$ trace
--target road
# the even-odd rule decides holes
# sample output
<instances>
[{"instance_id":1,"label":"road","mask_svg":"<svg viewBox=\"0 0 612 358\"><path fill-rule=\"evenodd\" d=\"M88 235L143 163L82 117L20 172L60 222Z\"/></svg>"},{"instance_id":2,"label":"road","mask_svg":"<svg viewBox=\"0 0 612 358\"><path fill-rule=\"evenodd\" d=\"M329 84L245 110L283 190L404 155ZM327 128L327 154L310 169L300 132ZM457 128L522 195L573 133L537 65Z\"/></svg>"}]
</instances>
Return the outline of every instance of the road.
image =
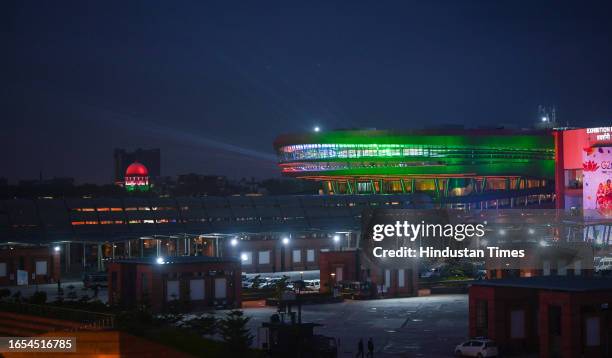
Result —
<instances>
[{"instance_id":1,"label":"road","mask_svg":"<svg viewBox=\"0 0 612 358\"><path fill-rule=\"evenodd\" d=\"M468 295L436 295L436 296L360 301L346 301L342 303L302 306L302 322L313 322L323 324L323 327L316 328L316 333L339 338L339 357L355 357L358 338L363 338L365 343L370 336L374 340L376 357L452 357L454 347L468 336ZM275 308L259 308L243 309L250 318L249 327L257 338L258 327L274 313Z\"/></svg>"}]
</instances>

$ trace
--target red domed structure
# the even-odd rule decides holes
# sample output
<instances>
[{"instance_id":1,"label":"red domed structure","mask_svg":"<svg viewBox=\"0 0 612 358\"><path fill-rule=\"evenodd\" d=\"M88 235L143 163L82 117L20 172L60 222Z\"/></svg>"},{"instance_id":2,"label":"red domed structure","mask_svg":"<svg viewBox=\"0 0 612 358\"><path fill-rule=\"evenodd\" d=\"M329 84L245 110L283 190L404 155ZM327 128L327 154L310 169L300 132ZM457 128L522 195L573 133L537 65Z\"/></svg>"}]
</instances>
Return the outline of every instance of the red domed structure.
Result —
<instances>
[{"instance_id":1,"label":"red domed structure","mask_svg":"<svg viewBox=\"0 0 612 358\"><path fill-rule=\"evenodd\" d=\"M134 162L128 166L126 170L125 177L138 176L148 176L148 169L142 164L138 162Z\"/></svg>"},{"instance_id":2,"label":"red domed structure","mask_svg":"<svg viewBox=\"0 0 612 358\"><path fill-rule=\"evenodd\" d=\"M148 169L142 164L138 162L134 162L127 167L125 175L125 181L124 185L127 191L147 191L149 188L149 184Z\"/></svg>"}]
</instances>

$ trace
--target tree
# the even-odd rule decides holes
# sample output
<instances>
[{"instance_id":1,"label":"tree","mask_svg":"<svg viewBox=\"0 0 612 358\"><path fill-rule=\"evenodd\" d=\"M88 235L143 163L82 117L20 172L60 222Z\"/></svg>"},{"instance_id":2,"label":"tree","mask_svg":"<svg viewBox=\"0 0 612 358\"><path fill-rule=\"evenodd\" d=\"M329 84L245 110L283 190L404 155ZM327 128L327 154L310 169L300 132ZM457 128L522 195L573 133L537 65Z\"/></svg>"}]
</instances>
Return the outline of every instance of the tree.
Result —
<instances>
[{"instance_id":1,"label":"tree","mask_svg":"<svg viewBox=\"0 0 612 358\"><path fill-rule=\"evenodd\" d=\"M287 289L289 282L289 276L284 275L282 278L275 283L275 297L278 299L279 303L282 299L283 293L288 290Z\"/></svg>"},{"instance_id":2,"label":"tree","mask_svg":"<svg viewBox=\"0 0 612 358\"><path fill-rule=\"evenodd\" d=\"M218 323L218 329L221 336L231 352L237 354L246 352L252 343L254 337L246 326L250 319L250 317L245 317L243 312L239 310L233 310L226 314L225 318Z\"/></svg>"},{"instance_id":3,"label":"tree","mask_svg":"<svg viewBox=\"0 0 612 358\"><path fill-rule=\"evenodd\" d=\"M38 291L33 294L32 295L29 300L29 303L36 304L45 304L47 300L47 296L46 292L42 291Z\"/></svg>"},{"instance_id":4,"label":"tree","mask_svg":"<svg viewBox=\"0 0 612 358\"><path fill-rule=\"evenodd\" d=\"M202 314L192 319L187 322L187 327L196 332L200 335L214 335L217 330L218 321L214 316L210 315L206 315Z\"/></svg>"},{"instance_id":5,"label":"tree","mask_svg":"<svg viewBox=\"0 0 612 358\"><path fill-rule=\"evenodd\" d=\"M262 282L261 275L256 275L252 280L252 288L255 289L259 289L261 285Z\"/></svg>"}]
</instances>

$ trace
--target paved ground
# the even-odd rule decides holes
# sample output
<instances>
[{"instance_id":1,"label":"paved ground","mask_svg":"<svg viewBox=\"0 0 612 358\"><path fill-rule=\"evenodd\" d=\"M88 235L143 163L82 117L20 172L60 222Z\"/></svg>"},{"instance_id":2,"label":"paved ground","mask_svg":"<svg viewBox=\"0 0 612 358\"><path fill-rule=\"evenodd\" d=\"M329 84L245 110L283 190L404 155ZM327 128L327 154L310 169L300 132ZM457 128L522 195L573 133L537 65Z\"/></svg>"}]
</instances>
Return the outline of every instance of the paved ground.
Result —
<instances>
[{"instance_id":1,"label":"paved ground","mask_svg":"<svg viewBox=\"0 0 612 358\"><path fill-rule=\"evenodd\" d=\"M339 338L339 357L346 358L355 356L358 339L363 338L365 343L372 336L375 346L375 357L451 357L454 347L468 336L468 295L434 295L434 296L378 300L356 301L348 300L342 303L303 306L302 313L303 322L323 323L323 327L316 328L316 333ZM271 315L277 312L273 307L244 308L244 313L252 318L248 326L257 339L259 328L262 322L268 321ZM10 287L12 292L19 289L24 296L29 296L38 289L47 292L48 300L55 300L58 285L33 285L26 287ZM68 285L73 285L75 291L79 297L85 294L93 296L92 290L83 290L82 282L66 282L61 285L66 293ZM107 298L106 289L100 289L99 297L104 303ZM221 316L223 312L216 311L217 315Z\"/></svg>"},{"instance_id":2,"label":"paved ground","mask_svg":"<svg viewBox=\"0 0 612 358\"><path fill-rule=\"evenodd\" d=\"M317 333L335 337L340 340L339 357L355 357L358 338L363 338L365 343L372 336L375 346L375 357L452 357L454 347L468 336L468 304L467 295L435 295L437 296L361 301L346 301L342 303L303 306L302 317L304 322L320 323L325 326L316 329ZM275 312L275 308L253 308L244 310L247 315L251 317L250 326L257 339L257 328Z\"/></svg>"}]
</instances>

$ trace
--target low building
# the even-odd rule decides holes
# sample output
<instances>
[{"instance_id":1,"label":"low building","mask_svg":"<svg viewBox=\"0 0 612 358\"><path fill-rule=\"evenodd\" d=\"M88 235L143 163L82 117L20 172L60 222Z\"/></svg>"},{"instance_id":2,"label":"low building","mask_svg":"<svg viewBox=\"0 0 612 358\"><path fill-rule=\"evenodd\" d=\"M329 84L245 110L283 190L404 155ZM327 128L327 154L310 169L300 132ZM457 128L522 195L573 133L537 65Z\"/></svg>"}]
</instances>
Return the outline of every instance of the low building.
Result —
<instances>
[{"instance_id":1,"label":"low building","mask_svg":"<svg viewBox=\"0 0 612 358\"><path fill-rule=\"evenodd\" d=\"M525 257L515 258L509 258L487 257L486 262L487 278L492 279L499 279L517 277L556 276L592 276L594 273L594 265L593 248L591 243L583 242L548 242L542 241L542 243L521 242L513 244L505 245L501 248L508 249L521 249L525 250Z\"/></svg>"},{"instance_id":2,"label":"low building","mask_svg":"<svg viewBox=\"0 0 612 358\"><path fill-rule=\"evenodd\" d=\"M0 286L36 284L56 283L60 278L60 251L52 247L42 246L44 247L8 247L4 249L0 249Z\"/></svg>"},{"instance_id":3,"label":"low building","mask_svg":"<svg viewBox=\"0 0 612 358\"><path fill-rule=\"evenodd\" d=\"M513 353L525 354L539 352L539 357L610 357L612 337L612 323L609 306L612 301L612 279L591 277L561 276L513 278L477 281L469 288L469 332L472 337L482 336L496 341L504 354Z\"/></svg>"},{"instance_id":4,"label":"low building","mask_svg":"<svg viewBox=\"0 0 612 358\"><path fill-rule=\"evenodd\" d=\"M152 312L163 312L173 308L183 310L203 309L209 307L241 307L241 269L240 260L233 258L223 258L204 256L180 256L176 257L114 260L108 267L109 287L109 303L130 306L142 304L150 305Z\"/></svg>"},{"instance_id":5,"label":"low building","mask_svg":"<svg viewBox=\"0 0 612 358\"><path fill-rule=\"evenodd\" d=\"M320 280L321 292L330 292L332 288L343 283L350 282L356 282L369 283L376 290L374 294L378 293L384 297L391 297L414 296L418 294L418 280L416 267L408 265L404 268L388 267L382 267L372 262L364 255L362 250L356 249L347 249L339 251L322 250L319 254Z\"/></svg>"}]
</instances>

